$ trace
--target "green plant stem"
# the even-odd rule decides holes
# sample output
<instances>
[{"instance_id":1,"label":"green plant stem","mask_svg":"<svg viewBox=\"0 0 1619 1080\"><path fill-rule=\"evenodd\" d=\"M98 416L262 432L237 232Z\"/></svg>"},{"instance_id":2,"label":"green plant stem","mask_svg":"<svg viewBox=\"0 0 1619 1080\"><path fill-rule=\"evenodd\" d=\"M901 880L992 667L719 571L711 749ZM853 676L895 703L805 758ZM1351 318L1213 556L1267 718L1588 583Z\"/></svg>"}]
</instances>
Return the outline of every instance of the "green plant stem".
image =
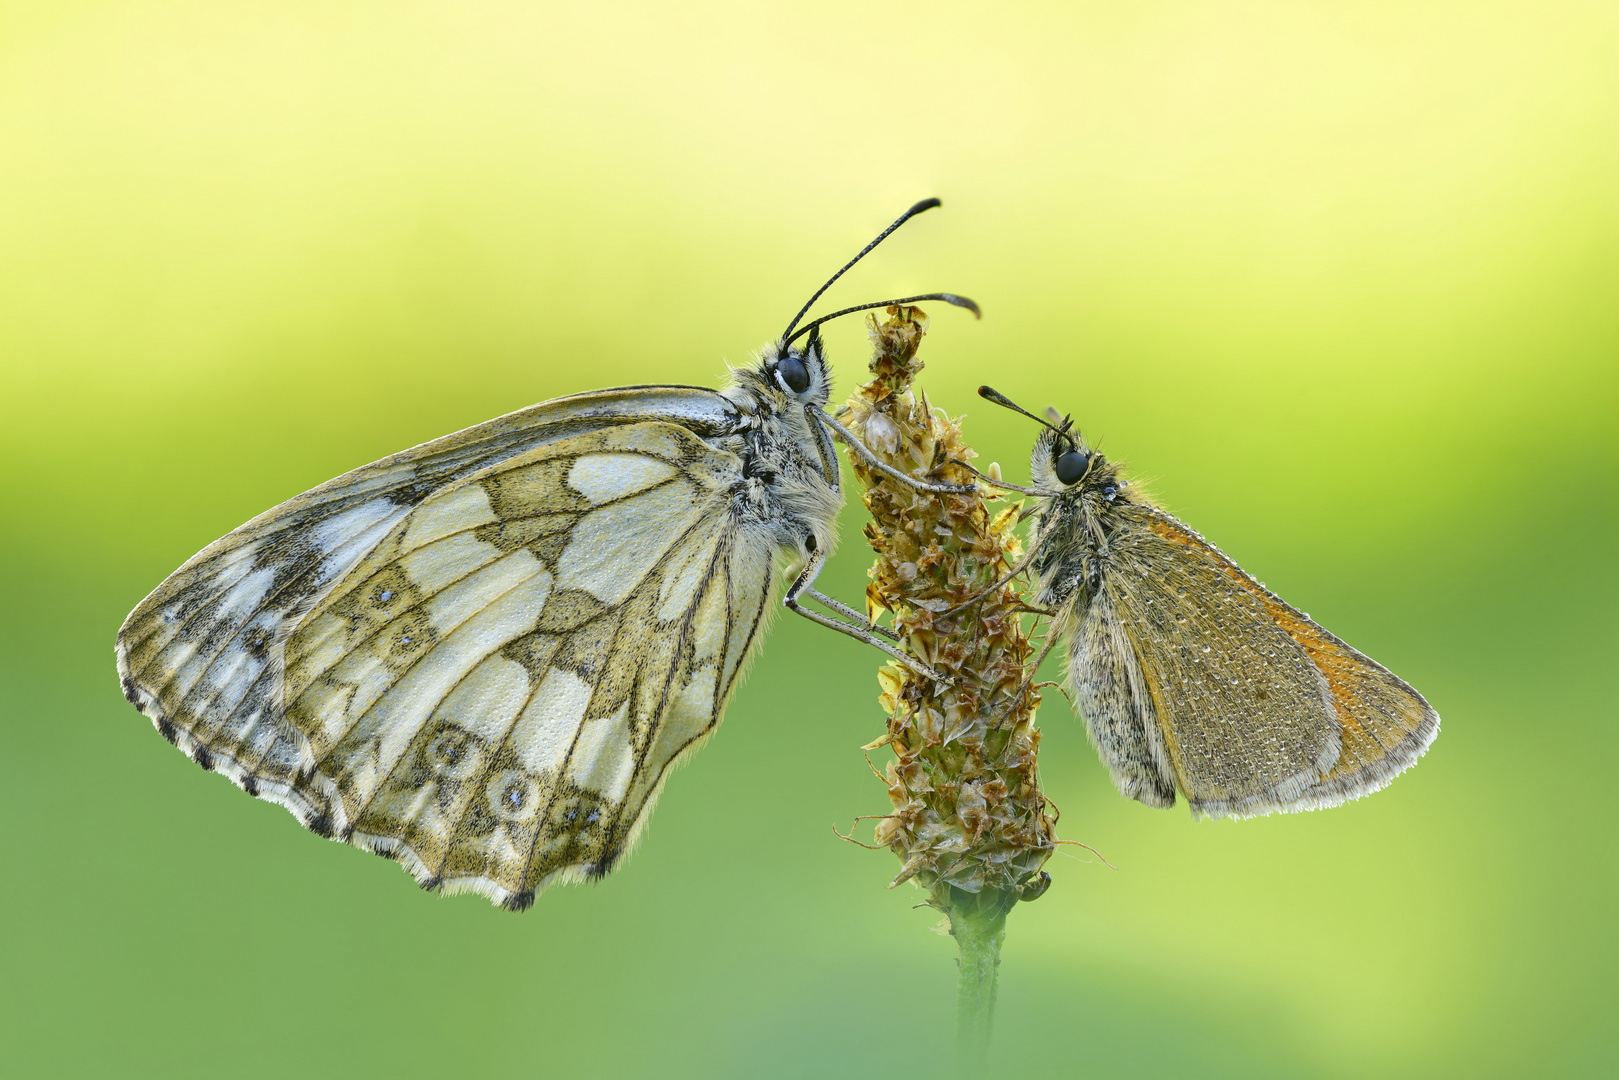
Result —
<instances>
[{"instance_id":1,"label":"green plant stem","mask_svg":"<svg viewBox=\"0 0 1619 1080\"><path fill-rule=\"evenodd\" d=\"M947 886L950 896L937 898L946 904L951 930L959 949L957 1033L959 1061L963 1073L976 1072L987 1063L995 1008L1001 947L1005 936L1006 914L1017 898L994 889L972 894Z\"/></svg>"}]
</instances>

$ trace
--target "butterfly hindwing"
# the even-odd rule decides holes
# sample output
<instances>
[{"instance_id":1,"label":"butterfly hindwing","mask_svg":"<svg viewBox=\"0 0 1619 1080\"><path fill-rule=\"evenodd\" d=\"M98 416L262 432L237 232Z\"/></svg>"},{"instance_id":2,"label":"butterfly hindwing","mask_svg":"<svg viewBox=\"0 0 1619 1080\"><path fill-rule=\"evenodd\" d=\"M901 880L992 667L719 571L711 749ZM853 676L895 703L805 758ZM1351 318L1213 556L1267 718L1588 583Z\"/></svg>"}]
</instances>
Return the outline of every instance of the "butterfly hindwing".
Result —
<instances>
[{"instance_id":1,"label":"butterfly hindwing","mask_svg":"<svg viewBox=\"0 0 1619 1080\"><path fill-rule=\"evenodd\" d=\"M1157 808L1171 807L1175 800L1175 773L1157 725L1157 718L1135 649L1123 625L1118 605L1104 590L1085 610L1072 630L1070 642L1070 681L1080 714L1084 717L1088 734L1120 793Z\"/></svg>"},{"instance_id":2,"label":"butterfly hindwing","mask_svg":"<svg viewBox=\"0 0 1619 1080\"><path fill-rule=\"evenodd\" d=\"M328 799L338 835L401 858L424 884L475 889L511 906L523 906L551 879L604 874L634 837L671 762L714 728L768 602L772 575L770 544L733 522L726 503L740 464L675 425L647 423L576 437L530 451L434 494L415 508L306 615L285 645L285 716L305 741L315 788Z\"/></svg>"}]
</instances>

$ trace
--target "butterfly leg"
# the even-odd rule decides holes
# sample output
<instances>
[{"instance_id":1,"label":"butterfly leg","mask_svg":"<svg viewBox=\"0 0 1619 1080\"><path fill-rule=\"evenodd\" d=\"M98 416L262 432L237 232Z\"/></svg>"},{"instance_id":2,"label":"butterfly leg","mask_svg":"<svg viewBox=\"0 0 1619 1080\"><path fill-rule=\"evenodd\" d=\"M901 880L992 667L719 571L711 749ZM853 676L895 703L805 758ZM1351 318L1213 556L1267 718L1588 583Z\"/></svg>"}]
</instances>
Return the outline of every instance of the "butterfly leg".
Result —
<instances>
[{"instance_id":1,"label":"butterfly leg","mask_svg":"<svg viewBox=\"0 0 1619 1080\"><path fill-rule=\"evenodd\" d=\"M953 680L862 628L847 624L802 606L795 601L788 600L784 603L790 610L819 624L838 631L881 650L925 677L941 683L950 684Z\"/></svg>"},{"instance_id":2,"label":"butterfly leg","mask_svg":"<svg viewBox=\"0 0 1619 1080\"><path fill-rule=\"evenodd\" d=\"M989 476L978 470L966 462L952 458L952 463L969 471L980 480L989 485L1001 489L1015 491L1023 494L1045 498L1051 498L1059 496L1061 492L1022 486L1006 482Z\"/></svg>"},{"instance_id":3,"label":"butterfly leg","mask_svg":"<svg viewBox=\"0 0 1619 1080\"><path fill-rule=\"evenodd\" d=\"M1034 685L1034 680L1040 666L1052 650L1056 642L1055 636L1048 635L1044 646L1029 669L1028 676L1012 696L1006 709L1000 713L991 726L990 730L998 730Z\"/></svg>"},{"instance_id":4,"label":"butterfly leg","mask_svg":"<svg viewBox=\"0 0 1619 1080\"><path fill-rule=\"evenodd\" d=\"M950 618L977 604L1009 583L1023 572L1038 552L1038 548L1031 551L1002 578L957 606L939 614L934 618L939 619Z\"/></svg>"},{"instance_id":5,"label":"butterfly leg","mask_svg":"<svg viewBox=\"0 0 1619 1080\"><path fill-rule=\"evenodd\" d=\"M1052 524L1032 539L1025 555L1003 578L961 604L935 617L938 618L949 618L977 603L1006 585L1026 570L1045 545L1047 539L1055 527L1055 518Z\"/></svg>"},{"instance_id":6,"label":"butterfly leg","mask_svg":"<svg viewBox=\"0 0 1619 1080\"><path fill-rule=\"evenodd\" d=\"M824 606L858 624L864 623L868 630L896 642L901 640L897 634L885 627L872 623L854 609L812 588L807 588L804 593Z\"/></svg>"},{"instance_id":7,"label":"butterfly leg","mask_svg":"<svg viewBox=\"0 0 1619 1080\"><path fill-rule=\"evenodd\" d=\"M827 604L835 610L841 609L857 619L857 624L846 623L802 606L799 602L800 596L806 594L824 601L828 599L811 589L824 561L824 552L818 551L811 554L807 563L784 597L783 602L788 609L820 625L830 628L875 647L926 677L947 684L953 680L876 636L871 629L853 610L835 602Z\"/></svg>"},{"instance_id":8,"label":"butterfly leg","mask_svg":"<svg viewBox=\"0 0 1619 1080\"><path fill-rule=\"evenodd\" d=\"M919 480L881 461L860 440L856 435L840 422L817 409L810 409L809 414L828 427L833 434L844 442L852 454L857 455L866 466L920 491L939 493L970 494L976 491L975 485L962 485L940 484Z\"/></svg>"}]
</instances>

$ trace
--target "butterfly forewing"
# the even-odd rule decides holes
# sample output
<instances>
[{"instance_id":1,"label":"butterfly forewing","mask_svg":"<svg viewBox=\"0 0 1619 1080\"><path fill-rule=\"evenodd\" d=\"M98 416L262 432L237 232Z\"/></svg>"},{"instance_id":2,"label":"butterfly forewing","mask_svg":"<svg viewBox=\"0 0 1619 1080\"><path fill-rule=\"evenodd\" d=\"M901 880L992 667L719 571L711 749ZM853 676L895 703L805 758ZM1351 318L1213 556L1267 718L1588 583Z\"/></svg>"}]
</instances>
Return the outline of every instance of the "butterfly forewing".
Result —
<instances>
[{"instance_id":1,"label":"butterfly forewing","mask_svg":"<svg viewBox=\"0 0 1619 1080\"><path fill-rule=\"evenodd\" d=\"M1148 727L1148 740L1159 739L1175 780L1197 814L1239 816L1333 805L1377 789L1416 759L1437 731L1437 716L1414 690L1373 661L1349 647L1258 584L1210 544L1165 513L1140 505L1121 507L1109 555L1114 567L1104 591L1128 637L1157 727Z\"/></svg>"}]
</instances>

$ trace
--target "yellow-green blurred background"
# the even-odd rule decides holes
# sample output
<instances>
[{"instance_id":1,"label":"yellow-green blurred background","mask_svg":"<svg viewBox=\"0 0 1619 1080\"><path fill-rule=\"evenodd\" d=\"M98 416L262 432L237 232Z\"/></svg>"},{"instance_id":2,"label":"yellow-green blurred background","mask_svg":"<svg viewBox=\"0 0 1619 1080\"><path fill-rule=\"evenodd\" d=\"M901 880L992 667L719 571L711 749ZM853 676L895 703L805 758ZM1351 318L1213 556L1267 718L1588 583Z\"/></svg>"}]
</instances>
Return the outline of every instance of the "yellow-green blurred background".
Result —
<instances>
[{"instance_id":1,"label":"yellow-green blurred background","mask_svg":"<svg viewBox=\"0 0 1619 1080\"><path fill-rule=\"evenodd\" d=\"M829 828L887 805L857 747L880 732L874 653L796 620L779 620L718 738L670 785L642 850L601 886L553 891L524 916L419 893L395 865L318 839L175 753L119 696L111 644L124 613L192 552L259 511L356 464L550 396L633 382L706 383L776 333L823 277L913 199L938 194L947 205L904 229L828 297L841 304L942 287L975 296L986 318L934 310L926 387L1012 477L1024 477L1031 426L972 397L978 382L1069 411L1188 521L1298 606L1417 685L1444 716L1442 736L1420 765L1371 799L1323 813L1208 825L1120 800L1059 696L1044 711L1044 776L1067 836L1096 846L1118 870L1067 847L1047 897L1011 915L996 1047L999 1076L1597 1076L1615 1068L1615 848L1607 786L1615 772L1616 424L1619 408L1619 10L1610 2L807 3L10 2L0 4L0 1069L11 1075L892 1077L939 1070L952 1040L954 951L913 889L885 891L895 860L836 841ZM866 560L854 505L827 586L857 598ZM848 319L830 334L842 397L865 368L862 327Z\"/></svg>"}]
</instances>

